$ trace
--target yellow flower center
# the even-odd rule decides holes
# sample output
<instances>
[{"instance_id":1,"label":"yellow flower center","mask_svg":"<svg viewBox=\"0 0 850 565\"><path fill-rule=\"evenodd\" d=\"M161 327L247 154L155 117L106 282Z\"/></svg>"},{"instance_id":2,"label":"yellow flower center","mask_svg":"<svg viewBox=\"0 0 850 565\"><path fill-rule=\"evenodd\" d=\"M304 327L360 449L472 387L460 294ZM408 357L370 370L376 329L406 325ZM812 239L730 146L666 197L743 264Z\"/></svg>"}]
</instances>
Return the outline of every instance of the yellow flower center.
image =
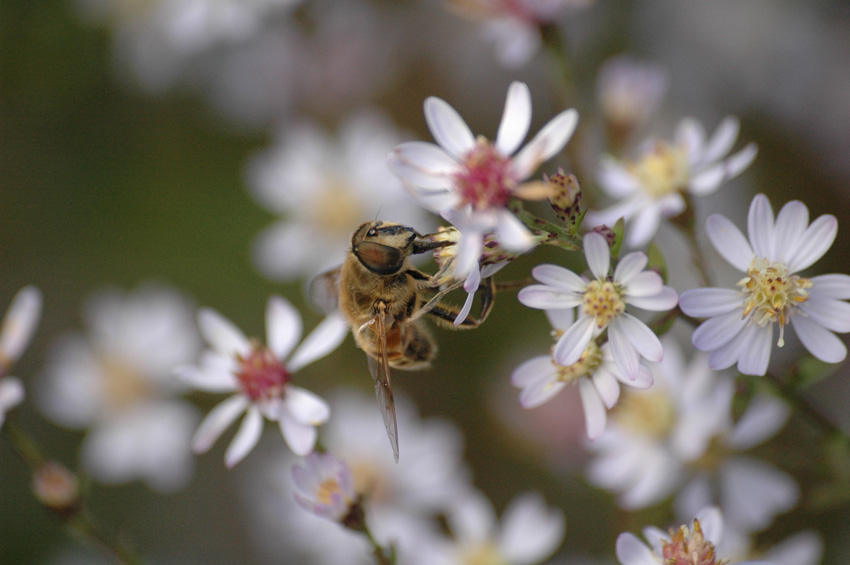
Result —
<instances>
[{"instance_id":1,"label":"yellow flower center","mask_svg":"<svg viewBox=\"0 0 850 565\"><path fill-rule=\"evenodd\" d=\"M602 361L602 354L595 340L591 340L589 345L576 362L568 366L562 366L552 361L558 369L558 381L570 383L576 381L583 376L591 376ZM563 332L561 331L554 331L553 336L557 340Z\"/></svg>"},{"instance_id":2,"label":"yellow flower center","mask_svg":"<svg viewBox=\"0 0 850 565\"><path fill-rule=\"evenodd\" d=\"M496 546L491 542L484 542L480 544L465 548L462 552L460 562L464 565L508 565Z\"/></svg>"},{"instance_id":3,"label":"yellow flower center","mask_svg":"<svg viewBox=\"0 0 850 565\"><path fill-rule=\"evenodd\" d=\"M327 505L330 504L332 496L335 494L341 494L341 489L338 481L334 478L328 478L319 485L316 491L316 499L319 503Z\"/></svg>"},{"instance_id":4,"label":"yellow flower center","mask_svg":"<svg viewBox=\"0 0 850 565\"><path fill-rule=\"evenodd\" d=\"M120 413L136 406L147 400L155 395L155 385L151 378L141 373L127 361L113 356L103 355L100 359L104 377L103 387L107 408L110 412Z\"/></svg>"},{"instance_id":5,"label":"yellow flower center","mask_svg":"<svg viewBox=\"0 0 850 565\"><path fill-rule=\"evenodd\" d=\"M639 390L627 389L616 409L614 416L619 425L637 435L657 439L669 438L676 420L676 411L669 395L655 387L648 390Z\"/></svg>"},{"instance_id":6,"label":"yellow flower center","mask_svg":"<svg viewBox=\"0 0 850 565\"><path fill-rule=\"evenodd\" d=\"M780 332L778 346L784 346L784 326L789 322L795 307L809 300L809 289L813 283L808 279L789 274L785 263L771 263L762 258L755 258L747 271L747 275L736 284L742 289L745 305L743 317L749 316L752 322L763 327L770 323L780 323Z\"/></svg>"},{"instance_id":7,"label":"yellow flower center","mask_svg":"<svg viewBox=\"0 0 850 565\"><path fill-rule=\"evenodd\" d=\"M630 172L637 177L645 192L652 197L657 199L685 188L689 174L689 168L686 154L683 148L675 147L663 142L657 142L651 151L638 161L630 163L627 167Z\"/></svg>"},{"instance_id":8,"label":"yellow flower center","mask_svg":"<svg viewBox=\"0 0 850 565\"><path fill-rule=\"evenodd\" d=\"M350 236L351 226L356 225L361 222L366 213L353 188L343 180L329 175L322 187L316 191L311 209L310 223L329 236L346 239Z\"/></svg>"},{"instance_id":9,"label":"yellow flower center","mask_svg":"<svg viewBox=\"0 0 850 565\"><path fill-rule=\"evenodd\" d=\"M583 311L586 316L594 318L597 326L600 329L604 328L614 319L625 311L625 303L622 298L622 292L615 283L608 281L594 280L588 284L583 297Z\"/></svg>"},{"instance_id":10,"label":"yellow flower center","mask_svg":"<svg viewBox=\"0 0 850 565\"><path fill-rule=\"evenodd\" d=\"M370 502L377 505L389 503L393 499L394 493L393 485L391 479L379 464L367 459L353 457L348 459L354 486L355 492L365 494Z\"/></svg>"}]
</instances>

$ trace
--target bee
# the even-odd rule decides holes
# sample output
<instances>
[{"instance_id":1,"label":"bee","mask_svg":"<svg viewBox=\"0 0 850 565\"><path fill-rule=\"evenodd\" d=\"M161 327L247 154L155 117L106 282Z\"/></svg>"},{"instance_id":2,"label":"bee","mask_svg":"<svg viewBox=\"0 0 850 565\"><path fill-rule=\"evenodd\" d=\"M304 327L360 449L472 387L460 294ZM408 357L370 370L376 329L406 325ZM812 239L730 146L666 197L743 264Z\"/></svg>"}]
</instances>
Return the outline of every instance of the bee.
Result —
<instances>
[{"instance_id":1,"label":"bee","mask_svg":"<svg viewBox=\"0 0 850 565\"><path fill-rule=\"evenodd\" d=\"M326 310L335 305L350 324L356 343L367 355L369 369L374 380L376 394L395 459L399 457L397 421L392 389L390 369L414 370L427 368L437 352L437 347L430 333L419 319L427 315L439 325L449 328L474 328L484 321L492 308L495 287L491 279L483 280L479 288L481 295L481 312L478 319L468 317L455 327L458 310L439 301L445 294L458 287L460 282L438 291L437 275L433 277L411 266L410 256L435 250L455 243L436 240L429 235L423 236L410 227L395 223L372 221L360 225L352 235L349 251L341 267L319 276L311 286L311 293L318 302L324 302Z\"/></svg>"}]
</instances>

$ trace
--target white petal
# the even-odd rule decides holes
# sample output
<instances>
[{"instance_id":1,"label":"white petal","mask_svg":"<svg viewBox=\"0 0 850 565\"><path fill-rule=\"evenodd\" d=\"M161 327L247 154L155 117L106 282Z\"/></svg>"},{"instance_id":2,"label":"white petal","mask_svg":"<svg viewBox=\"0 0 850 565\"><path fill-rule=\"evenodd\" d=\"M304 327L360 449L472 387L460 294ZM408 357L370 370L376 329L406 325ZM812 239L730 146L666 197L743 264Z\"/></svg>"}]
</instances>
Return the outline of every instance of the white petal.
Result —
<instances>
[{"instance_id":1,"label":"white petal","mask_svg":"<svg viewBox=\"0 0 850 565\"><path fill-rule=\"evenodd\" d=\"M556 265L546 264L536 266L532 270L532 274L535 279L543 284L574 293L582 293L586 290L587 282L579 276L567 269Z\"/></svg>"},{"instance_id":2,"label":"white petal","mask_svg":"<svg viewBox=\"0 0 850 565\"><path fill-rule=\"evenodd\" d=\"M628 340L643 357L652 362L660 362L663 356L663 348L659 339L651 329L644 323L628 313L624 313L612 323L621 329Z\"/></svg>"},{"instance_id":3,"label":"white petal","mask_svg":"<svg viewBox=\"0 0 850 565\"><path fill-rule=\"evenodd\" d=\"M636 297L645 297L656 296L664 289L663 280L659 274L653 271L644 271L633 277L628 285L624 285L624 295L629 298Z\"/></svg>"},{"instance_id":4,"label":"white petal","mask_svg":"<svg viewBox=\"0 0 850 565\"><path fill-rule=\"evenodd\" d=\"M393 172L417 186L426 189L440 189L452 186L453 176L462 169L459 164L441 148L433 144L424 142L407 142L399 145L387 156L387 165Z\"/></svg>"},{"instance_id":5,"label":"white petal","mask_svg":"<svg viewBox=\"0 0 850 565\"><path fill-rule=\"evenodd\" d=\"M654 450L644 456L642 472L636 477L636 481L623 494L619 500L624 509L631 510L641 509L659 502L668 496L673 489L677 486L681 479L682 470L675 460L662 450ZM654 540L645 533L647 540L654 546ZM662 532L662 537L668 537Z\"/></svg>"},{"instance_id":6,"label":"white petal","mask_svg":"<svg viewBox=\"0 0 850 565\"><path fill-rule=\"evenodd\" d=\"M262 432L263 422L263 418L259 410L256 406L252 406L247 412L236 434L225 452L225 465L230 469L239 462L255 447L259 440Z\"/></svg>"},{"instance_id":7,"label":"white petal","mask_svg":"<svg viewBox=\"0 0 850 565\"><path fill-rule=\"evenodd\" d=\"M584 252L589 268L596 279L605 279L608 275L610 264L610 249L606 240L602 235L594 232L589 232L584 237L583 242Z\"/></svg>"},{"instance_id":8,"label":"white petal","mask_svg":"<svg viewBox=\"0 0 850 565\"><path fill-rule=\"evenodd\" d=\"M737 451L743 451L748 450L762 443L771 437L783 426L790 416L790 408L785 402L769 396L761 394L754 397L732 431L725 439L725 445Z\"/></svg>"},{"instance_id":9,"label":"white petal","mask_svg":"<svg viewBox=\"0 0 850 565\"><path fill-rule=\"evenodd\" d=\"M583 302L581 294L571 293L554 289L552 287L544 285L531 285L520 290L518 294L518 300L527 307L542 309L564 309L573 308Z\"/></svg>"},{"instance_id":10,"label":"white petal","mask_svg":"<svg viewBox=\"0 0 850 565\"><path fill-rule=\"evenodd\" d=\"M754 258L754 253L748 241L736 226L723 215L710 215L706 222L706 233L713 246L724 259L740 271L746 272Z\"/></svg>"},{"instance_id":11,"label":"white petal","mask_svg":"<svg viewBox=\"0 0 850 565\"><path fill-rule=\"evenodd\" d=\"M566 386L565 382L553 379L541 379L528 385L520 392L519 401L521 406L526 409L530 409L535 408L549 401L561 391Z\"/></svg>"},{"instance_id":12,"label":"white petal","mask_svg":"<svg viewBox=\"0 0 850 565\"><path fill-rule=\"evenodd\" d=\"M650 203L637 213L630 226L626 236L628 246L634 248L641 247L650 241L656 235L661 219L661 208L654 202Z\"/></svg>"},{"instance_id":13,"label":"white petal","mask_svg":"<svg viewBox=\"0 0 850 565\"><path fill-rule=\"evenodd\" d=\"M479 259L483 250L483 233L472 229L461 229L461 238L457 246L458 250L453 267L454 269L454 276L458 279L465 279L475 269L479 268Z\"/></svg>"},{"instance_id":14,"label":"white petal","mask_svg":"<svg viewBox=\"0 0 850 565\"><path fill-rule=\"evenodd\" d=\"M520 253L527 251L535 246L536 242L533 236L527 227L515 216L510 212L506 210L499 214L499 219L496 228L496 233L500 244L507 249L513 252Z\"/></svg>"},{"instance_id":15,"label":"white petal","mask_svg":"<svg viewBox=\"0 0 850 565\"><path fill-rule=\"evenodd\" d=\"M715 544L719 544L723 536L724 522L722 514L719 508L712 506L703 509L697 513L695 518L699 521L706 540L710 541Z\"/></svg>"},{"instance_id":16,"label":"white petal","mask_svg":"<svg viewBox=\"0 0 850 565\"><path fill-rule=\"evenodd\" d=\"M677 145L684 145L691 165L699 164L702 160L702 156L704 152L705 137L705 131L701 124L693 118L688 117L680 121L676 133L675 137Z\"/></svg>"},{"instance_id":17,"label":"white petal","mask_svg":"<svg viewBox=\"0 0 850 565\"><path fill-rule=\"evenodd\" d=\"M250 352L251 346L249 340L242 331L216 311L209 308L202 308L198 314L198 323L200 331L206 341L220 354L230 357L235 357L239 355L246 355Z\"/></svg>"},{"instance_id":18,"label":"white petal","mask_svg":"<svg viewBox=\"0 0 850 565\"><path fill-rule=\"evenodd\" d=\"M799 498L799 488L790 476L759 460L747 457L736 457L727 462L721 471L721 501L727 518L730 522L734 519L735 526L746 530L759 531L765 529L773 522L774 516L793 508Z\"/></svg>"},{"instance_id":19,"label":"white petal","mask_svg":"<svg viewBox=\"0 0 850 565\"><path fill-rule=\"evenodd\" d=\"M616 366L627 380L635 380L640 369L639 363L640 359L638 351L632 344L623 327L619 318L613 321L608 327L608 334L611 350Z\"/></svg>"},{"instance_id":20,"label":"white petal","mask_svg":"<svg viewBox=\"0 0 850 565\"><path fill-rule=\"evenodd\" d=\"M611 374L606 371L602 371L596 370L592 377L592 381L603 402L608 409L613 408L617 403L619 396L620 388L616 379Z\"/></svg>"},{"instance_id":21,"label":"white petal","mask_svg":"<svg viewBox=\"0 0 850 565\"><path fill-rule=\"evenodd\" d=\"M522 388L527 386L542 379L547 380L553 380L557 370L556 366L553 364L551 356L546 355L532 358L519 365L513 372L511 378L511 382L513 386Z\"/></svg>"},{"instance_id":22,"label":"white petal","mask_svg":"<svg viewBox=\"0 0 850 565\"><path fill-rule=\"evenodd\" d=\"M679 305L683 312L689 316L700 318L708 318L725 314L734 310L743 311L742 297L740 293L732 289L714 288L699 288L689 290L682 293L679 298Z\"/></svg>"},{"instance_id":23,"label":"white petal","mask_svg":"<svg viewBox=\"0 0 850 565\"><path fill-rule=\"evenodd\" d=\"M698 350L708 352L718 349L736 337L746 324L746 320L742 319L741 312L733 311L726 314L710 318L699 326L694 332L692 336L692 343Z\"/></svg>"},{"instance_id":24,"label":"white petal","mask_svg":"<svg viewBox=\"0 0 850 565\"><path fill-rule=\"evenodd\" d=\"M285 408L296 422L304 425L317 426L327 421L330 415L330 410L326 402L319 396L303 388L291 385L288 385L285 390L284 401Z\"/></svg>"},{"instance_id":25,"label":"white petal","mask_svg":"<svg viewBox=\"0 0 850 565\"><path fill-rule=\"evenodd\" d=\"M286 412L282 412L279 418L279 425L285 441L294 454L301 456L305 456L313 451L317 437L317 431L314 426L302 424L296 421L291 415Z\"/></svg>"},{"instance_id":26,"label":"white petal","mask_svg":"<svg viewBox=\"0 0 850 565\"><path fill-rule=\"evenodd\" d=\"M17 292L10 305L3 319L0 329L0 354L6 369L18 360L32 338L41 315L43 300L40 290L33 286L26 286Z\"/></svg>"},{"instance_id":27,"label":"white petal","mask_svg":"<svg viewBox=\"0 0 850 565\"><path fill-rule=\"evenodd\" d=\"M712 351L708 354L707 361L709 367L714 370L721 370L726 369L737 363L740 357L741 352L743 349L744 341L740 335L737 339L733 339L724 345ZM744 331L747 331L752 328L745 328Z\"/></svg>"},{"instance_id":28,"label":"white petal","mask_svg":"<svg viewBox=\"0 0 850 565\"><path fill-rule=\"evenodd\" d=\"M801 342L808 351L817 358L828 363L837 363L846 359L847 351L846 347L840 339L831 332L804 316L795 316L791 318L791 322Z\"/></svg>"},{"instance_id":29,"label":"white petal","mask_svg":"<svg viewBox=\"0 0 850 565\"><path fill-rule=\"evenodd\" d=\"M249 405L248 399L240 394L231 397L214 407L201 423L193 438L192 446L195 453L202 453L208 451L221 434Z\"/></svg>"},{"instance_id":30,"label":"white petal","mask_svg":"<svg viewBox=\"0 0 850 565\"><path fill-rule=\"evenodd\" d=\"M561 543L565 532L565 518L560 510L548 507L539 493L527 493L515 498L504 511L502 519L502 532L499 538L499 553L511 563L539 563L553 553Z\"/></svg>"},{"instance_id":31,"label":"white petal","mask_svg":"<svg viewBox=\"0 0 850 565\"><path fill-rule=\"evenodd\" d=\"M719 163L694 175L687 183L687 191L692 194L698 196L704 196L713 193L726 179L727 171L724 163Z\"/></svg>"},{"instance_id":32,"label":"white petal","mask_svg":"<svg viewBox=\"0 0 850 565\"><path fill-rule=\"evenodd\" d=\"M787 259L787 264L791 272L802 271L816 262L828 251L834 241L837 234L838 224L837 219L831 215L822 215L815 220L806 230L801 237L799 244L792 256Z\"/></svg>"},{"instance_id":33,"label":"white petal","mask_svg":"<svg viewBox=\"0 0 850 565\"><path fill-rule=\"evenodd\" d=\"M475 147L474 136L465 122L457 112L444 100L434 97L430 97L425 100L424 109L426 121L432 134L437 142L453 157L459 158Z\"/></svg>"},{"instance_id":34,"label":"white petal","mask_svg":"<svg viewBox=\"0 0 850 565\"><path fill-rule=\"evenodd\" d=\"M201 369L197 367L189 365L181 365L174 368L174 375L183 383L194 389L210 392L233 392L239 389L239 385L235 376L232 372L225 370L211 370L205 367ZM222 365L230 366L230 358L226 358L216 353L208 351L206 352L212 354L208 357L223 361Z\"/></svg>"},{"instance_id":35,"label":"white petal","mask_svg":"<svg viewBox=\"0 0 850 565\"><path fill-rule=\"evenodd\" d=\"M531 96L527 85L521 82L513 82L509 87L505 105L496 140L496 147L504 155L508 156L513 154L518 148L527 134L531 121Z\"/></svg>"},{"instance_id":36,"label":"white petal","mask_svg":"<svg viewBox=\"0 0 850 565\"><path fill-rule=\"evenodd\" d=\"M675 290L665 285L657 295L641 297L631 296L626 296L626 302L641 309L652 311L666 311L675 307L678 301L678 296Z\"/></svg>"},{"instance_id":37,"label":"white petal","mask_svg":"<svg viewBox=\"0 0 850 565\"><path fill-rule=\"evenodd\" d=\"M774 253L774 217L772 208L769 201L765 195L761 194L757 194L754 198L751 204L748 215L748 233L750 242L753 250L758 257L765 258L771 261L775 260Z\"/></svg>"},{"instance_id":38,"label":"white petal","mask_svg":"<svg viewBox=\"0 0 850 565\"><path fill-rule=\"evenodd\" d=\"M545 309L545 313L552 327L559 330L567 330L575 321L575 312L573 308L564 308L562 309Z\"/></svg>"},{"instance_id":39,"label":"white petal","mask_svg":"<svg viewBox=\"0 0 850 565\"><path fill-rule=\"evenodd\" d=\"M808 530L794 535L771 547L763 556L767 563L771 563L775 565L818 565L821 561L823 550L823 542L818 532Z\"/></svg>"},{"instance_id":40,"label":"white petal","mask_svg":"<svg viewBox=\"0 0 850 565\"><path fill-rule=\"evenodd\" d=\"M584 411L587 435L592 440L597 438L604 432L606 425L606 408L597 390L590 379L584 377L579 379L579 389Z\"/></svg>"},{"instance_id":41,"label":"white petal","mask_svg":"<svg viewBox=\"0 0 850 565\"><path fill-rule=\"evenodd\" d=\"M581 318L575 323L564 333L556 344L553 354L555 361L559 364L566 367L577 362L588 346L593 335L594 329L594 320L588 317Z\"/></svg>"},{"instance_id":42,"label":"white petal","mask_svg":"<svg viewBox=\"0 0 850 565\"><path fill-rule=\"evenodd\" d=\"M648 262L648 258L646 254L642 252L633 252L626 255L620 259L614 271L614 281L623 285L628 285L630 281L644 269Z\"/></svg>"},{"instance_id":43,"label":"white petal","mask_svg":"<svg viewBox=\"0 0 850 565\"><path fill-rule=\"evenodd\" d=\"M454 326L460 326L467 318L472 307L474 301L475 295L475 290L471 291L467 291L467 296L453 323ZM473 274L478 271L473 270Z\"/></svg>"},{"instance_id":44,"label":"white petal","mask_svg":"<svg viewBox=\"0 0 850 565\"><path fill-rule=\"evenodd\" d=\"M527 178L544 162L562 150L572 135L578 122L578 113L571 108L559 114L544 126L541 130L516 156L513 160L513 168L515 177L519 180L523 180Z\"/></svg>"},{"instance_id":45,"label":"white petal","mask_svg":"<svg viewBox=\"0 0 850 565\"><path fill-rule=\"evenodd\" d=\"M733 116L726 116L721 122L707 143L704 153L702 157L702 162L709 163L719 160L729 153L737 138L739 131L739 120Z\"/></svg>"},{"instance_id":46,"label":"white petal","mask_svg":"<svg viewBox=\"0 0 850 565\"><path fill-rule=\"evenodd\" d=\"M770 358L773 345L773 325L769 324L761 328L754 326L742 336L744 343L743 348L740 354L737 367L740 372L747 375L763 376L766 372Z\"/></svg>"},{"instance_id":47,"label":"white petal","mask_svg":"<svg viewBox=\"0 0 850 565\"><path fill-rule=\"evenodd\" d=\"M615 158L607 155L601 158L597 178L597 182L604 191L610 196L617 199L622 199L639 190L641 187L640 181L626 168Z\"/></svg>"},{"instance_id":48,"label":"white petal","mask_svg":"<svg viewBox=\"0 0 850 565\"><path fill-rule=\"evenodd\" d=\"M1 425L5 417L5 412L11 408L18 405L23 401L25 393L24 387L22 381L15 377L7 377L0 380L0 423Z\"/></svg>"},{"instance_id":49,"label":"white petal","mask_svg":"<svg viewBox=\"0 0 850 565\"><path fill-rule=\"evenodd\" d=\"M812 321L825 328L834 332L841 333L845 333L850 332L850 303L832 299L824 299L818 296L811 298L799 307Z\"/></svg>"},{"instance_id":50,"label":"white petal","mask_svg":"<svg viewBox=\"0 0 850 565\"><path fill-rule=\"evenodd\" d=\"M629 380L620 374L619 371L612 372L613 376L619 381L633 388L639 389L641 390L649 388L654 384L654 378L651 370L641 362L637 376L634 380Z\"/></svg>"},{"instance_id":51,"label":"white petal","mask_svg":"<svg viewBox=\"0 0 850 565\"><path fill-rule=\"evenodd\" d=\"M295 372L307 365L328 354L337 348L345 338L350 328L348 324L337 312L326 317L304 340L292 355L287 364L290 371Z\"/></svg>"},{"instance_id":52,"label":"white petal","mask_svg":"<svg viewBox=\"0 0 850 565\"><path fill-rule=\"evenodd\" d=\"M659 561L650 548L642 542L634 535L630 533L621 533L618 537L616 543L616 555L621 565L658 565Z\"/></svg>"},{"instance_id":53,"label":"white petal","mask_svg":"<svg viewBox=\"0 0 850 565\"><path fill-rule=\"evenodd\" d=\"M287 357L301 337L302 329L302 321L299 313L290 302L279 296L271 296L268 302L266 313L267 344L278 359L282 360Z\"/></svg>"},{"instance_id":54,"label":"white petal","mask_svg":"<svg viewBox=\"0 0 850 565\"><path fill-rule=\"evenodd\" d=\"M850 299L850 276L843 274L829 274L809 278L813 284L812 291L820 298L843 299L841 300Z\"/></svg>"}]
</instances>

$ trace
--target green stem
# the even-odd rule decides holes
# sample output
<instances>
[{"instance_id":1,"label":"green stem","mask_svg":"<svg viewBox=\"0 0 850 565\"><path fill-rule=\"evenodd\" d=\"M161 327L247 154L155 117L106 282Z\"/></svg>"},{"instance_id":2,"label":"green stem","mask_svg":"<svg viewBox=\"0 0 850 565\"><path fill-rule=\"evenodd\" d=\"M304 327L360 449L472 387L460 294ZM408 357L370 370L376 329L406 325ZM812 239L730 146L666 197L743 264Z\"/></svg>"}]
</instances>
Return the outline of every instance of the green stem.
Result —
<instances>
[{"instance_id":1,"label":"green stem","mask_svg":"<svg viewBox=\"0 0 850 565\"><path fill-rule=\"evenodd\" d=\"M558 225L538 217L524 209L522 205L518 200L514 200L510 206L511 211L530 229L532 233L537 239L539 243L556 246L569 251L578 251L582 250L581 240L576 235L571 235L567 229Z\"/></svg>"},{"instance_id":2,"label":"green stem","mask_svg":"<svg viewBox=\"0 0 850 565\"><path fill-rule=\"evenodd\" d=\"M389 550L386 549L378 543L368 526L364 524L363 530L361 530L366 537L373 549L373 554L377 565L396 565L396 554L393 546L390 546Z\"/></svg>"}]
</instances>

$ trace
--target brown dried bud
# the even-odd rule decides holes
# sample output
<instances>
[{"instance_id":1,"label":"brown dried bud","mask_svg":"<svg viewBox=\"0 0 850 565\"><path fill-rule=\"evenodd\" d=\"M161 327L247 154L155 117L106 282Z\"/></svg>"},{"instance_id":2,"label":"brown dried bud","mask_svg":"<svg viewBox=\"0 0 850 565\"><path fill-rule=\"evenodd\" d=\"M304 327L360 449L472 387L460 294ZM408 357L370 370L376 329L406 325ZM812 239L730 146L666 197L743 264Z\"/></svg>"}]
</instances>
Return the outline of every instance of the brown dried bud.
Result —
<instances>
[{"instance_id":1,"label":"brown dried bud","mask_svg":"<svg viewBox=\"0 0 850 565\"><path fill-rule=\"evenodd\" d=\"M32 484L33 491L37 499L44 505L57 513L65 515L72 514L79 508L79 489L76 475L59 462L49 461L37 467L33 475Z\"/></svg>"},{"instance_id":2,"label":"brown dried bud","mask_svg":"<svg viewBox=\"0 0 850 565\"><path fill-rule=\"evenodd\" d=\"M594 227L591 231L599 234L603 236L610 247L614 244L616 238L613 229L605 225L601 225Z\"/></svg>"},{"instance_id":3,"label":"brown dried bud","mask_svg":"<svg viewBox=\"0 0 850 565\"><path fill-rule=\"evenodd\" d=\"M581 189L577 178L572 174L566 174L560 167L558 173L550 177L544 176L544 180L549 184L552 194L549 198L549 202L558 217L564 222L569 225L574 225L580 220L581 204Z\"/></svg>"}]
</instances>

